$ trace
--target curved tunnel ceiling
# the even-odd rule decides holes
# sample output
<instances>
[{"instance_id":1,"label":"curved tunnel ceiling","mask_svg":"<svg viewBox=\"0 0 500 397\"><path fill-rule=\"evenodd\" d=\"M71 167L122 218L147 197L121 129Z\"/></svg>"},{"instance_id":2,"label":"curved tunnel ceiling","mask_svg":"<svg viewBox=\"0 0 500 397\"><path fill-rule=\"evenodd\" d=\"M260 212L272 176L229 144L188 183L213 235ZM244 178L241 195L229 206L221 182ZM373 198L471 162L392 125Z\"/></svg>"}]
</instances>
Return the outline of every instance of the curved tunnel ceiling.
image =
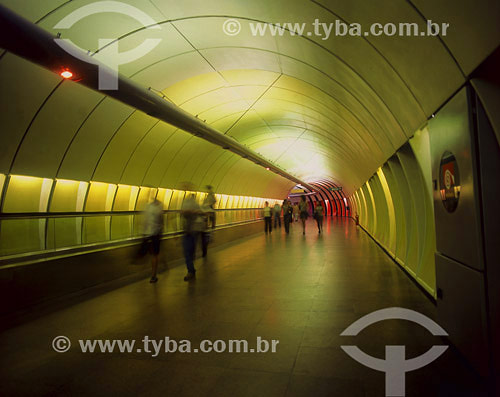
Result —
<instances>
[{"instance_id":1,"label":"curved tunnel ceiling","mask_svg":"<svg viewBox=\"0 0 500 397\"><path fill-rule=\"evenodd\" d=\"M102 13L86 17L61 34L81 47L104 54L110 47L97 48L99 38L118 38L121 52L134 49L147 38L162 38L160 44L148 54L119 68L121 73L144 87L150 87L168 100L269 159L288 172L307 182L328 179L351 192L367 180L427 119L432 113L466 81L466 76L500 43L500 4L493 0L479 2L414 0L352 1L219 1L212 3L198 1L145 0L124 1L142 10L160 24L160 30L147 30L136 20L121 14ZM190 180L196 185L212 184L220 193L281 197L295 184L223 149L73 82L63 81L56 75L9 53L4 53L0 61L2 145L0 149L0 172L16 174L175 188L183 181ZM315 19L328 23L340 20L368 25L375 22L416 22L423 29L426 19L451 24L446 37L331 37L327 40L317 37L252 35L249 23L304 22L311 26ZM94 1L32 1L0 0L2 4L54 34L54 26L71 12ZM239 35L227 36L221 27L227 18L236 18L243 27Z\"/></svg>"}]
</instances>

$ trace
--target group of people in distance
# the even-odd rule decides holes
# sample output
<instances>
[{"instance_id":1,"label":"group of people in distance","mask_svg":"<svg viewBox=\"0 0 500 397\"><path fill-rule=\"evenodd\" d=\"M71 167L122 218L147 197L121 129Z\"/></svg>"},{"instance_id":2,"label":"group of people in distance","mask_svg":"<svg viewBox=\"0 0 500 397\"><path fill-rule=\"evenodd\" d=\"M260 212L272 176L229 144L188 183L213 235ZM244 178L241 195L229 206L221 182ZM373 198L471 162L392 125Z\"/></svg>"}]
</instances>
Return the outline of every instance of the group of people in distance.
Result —
<instances>
[{"instance_id":1,"label":"group of people in distance","mask_svg":"<svg viewBox=\"0 0 500 397\"><path fill-rule=\"evenodd\" d=\"M194 264L197 242L201 239L202 256L206 258L207 254L208 244L210 240L210 230L215 229L216 224L215 207L216 199L211 186L207 186L208 193L200 207L193 192L184 199L181 209L181 214L183 227L182 246L188 274L184 277L184 281L188 281L195 278L196 271ZM144 254L149 250L152 254L152 276L149 283L156 283L158 280L157 274L158 266L158 258L160 250L160 241L163 230L163 217L164 211L162 203L159 200L155 199L147 205L144 213L145 235L141 250Z\"/></svg>"},{"instance_id":2,"label":"group of people in distance","mask_svg":"<svg viewBox=\"0 0 500 397\"><path fill-rule=\"evenodd\" d=\"M293 221L297 222L299 217L301 221L303 234L305 235L306 221L310 214L309 204L306 200L306 196L302 195L299 202L294 205L293 206L290 200L285 199L281 205L276 203L272 209L269 204L266 200L263 210L263 214L266 234L270 234L272 231L274 217L274 228L281 227L281 214L283 214L283 220L286 234L289 234L290 228L290 223ZM318 200L316 200L314 205L313 216L317 223L318 233L322 233L323 229L324 208L322 202Z\"/></svg>"}]
</instances>

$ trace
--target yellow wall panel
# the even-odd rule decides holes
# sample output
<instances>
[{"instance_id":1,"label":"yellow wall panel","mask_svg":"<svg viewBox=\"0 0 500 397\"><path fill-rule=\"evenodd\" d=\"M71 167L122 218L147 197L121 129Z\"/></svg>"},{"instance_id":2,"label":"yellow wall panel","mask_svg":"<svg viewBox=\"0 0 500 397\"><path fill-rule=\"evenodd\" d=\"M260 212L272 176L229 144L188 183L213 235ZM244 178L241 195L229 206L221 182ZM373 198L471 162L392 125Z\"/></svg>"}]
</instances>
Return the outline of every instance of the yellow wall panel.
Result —
<instances>
[{"instance_id":1,"label":"yellow wall panel","mask_svg":"<svg viewBox=\"0 0 500 397\"><path fill-rule=\"evenodd\" d=\"M172 199L171 197L170 205L168 209L171 210L180 210L181 208L185 193L184 191L177 190L173 190Z\"/></svg>"},{"instance_id":2,"label":"yellow wall panel","mask_svg":"<svg viewBox=\"0 0 500 397\"><path fill-rule=\"evenodd\" d=\"M235 197L233 196L228 196L228 200L225 208L230 209L234 208Z\"/></svg>"},{"instance_id":3,"label":"yellow wall panel","mask_svg":"<svg viewBox=\"0 0 500 397\"><path fill-rule=\"evenodd\" d=\"M389 238L388 243L390 252L395 253L396 245L396 238L395 234L396 230L395 221L396 223L394 207L392 197L386 178L382 169L379 169L377 173L384 193L387 204L388 210L389 234Z\"/></svg>"},{"instance_id":4,"label":"yellow wall panel","mask_svg":"<svg viewBox=\"0 0 500 397\"><path fill-rule=\"evenodd\" d=\"M113 211L134 211L136 203L139 191L139 187L135 186L125 185L118 185L118 187L114 201L113 206Z\"/></svg>"},{"instance_id":5,"label":"yellow wall panel","mask_svg":"<svg viewBox=\"0 0 500 397\"><path fill-rule=\"evenodd\" d=\"M93 212L94 211L109 211L111 210L114 197L117 186L113 184L104 183L98 182L91 182L86 202L85 211Z\"/></svg>"},{"instance_id":6,"label":"yellow wall panel","mask_svg":"<svg viewBox=\"0 0 500 397\"><path fill-rule=\"evenodd\" d=\"M9 213L24 212L46 212L51 188L53 181L50 179L12 175L11 175L8 182L7 191L3 207L3 212Z\"/></svg>"},{"instance_id":7,"label":"yellow wall panel","mask_svg":"<svg viewBox=\"0 0 500 397\"><path fill-rule=\"evenodd\" d=\"M136 208L134 208L138 211L141 211L145 209L148 203L152 201L156 196L157 190L157 188L145 187L140 187L139 194L137 199Z\"/></svg>"},{"instance_id":8,"label":"yellow wall panel","mask_svg":"<svg viewBox=\"0 0 500 397\"><path fill-rule=\"evenodd\" d=\"M227 195L223 194L222 193L219 208L222 209L226 209L227 207L228 199L229 197Z\"/></svg>"},{"instance_id":9,"label":"yellow wall panel","mask_svg":"<svg viewBox=\"0 0 500 397\"><path fill-rule=\"evenodd\" d=\"M69 212L82 211L86 193L88 187L88 183L84 182L67 180L57 179L52 195L50 207L50 212Z\"/></svg>"},{"instance_id":10,"label":"yellow wall panel","mask_svg":"<svg viewBox=\"0 0 500 397\"><path fill-rule=\"evenodd\" d=\"M171 201L173 192L172 189L159 189L158 198L163 204L163 209L166 210L169 208L170 202Z\"/></svg>"}]
</instances>

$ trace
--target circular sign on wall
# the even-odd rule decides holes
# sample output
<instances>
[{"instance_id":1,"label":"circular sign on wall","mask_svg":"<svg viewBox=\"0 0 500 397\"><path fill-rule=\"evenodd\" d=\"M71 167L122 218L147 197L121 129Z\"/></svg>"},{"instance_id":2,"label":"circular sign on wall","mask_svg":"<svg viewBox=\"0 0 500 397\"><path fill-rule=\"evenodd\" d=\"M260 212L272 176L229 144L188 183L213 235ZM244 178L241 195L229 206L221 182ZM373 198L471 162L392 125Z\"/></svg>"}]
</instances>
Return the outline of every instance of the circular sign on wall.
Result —
<instances>
[{"instance_id":1,"label":"circular sign on wall","mask_svg":"<svg viewBox=\"0 0 500 397\"><path fill-rule=\"evenodd\" d=\"M455 157L451 152L447 151L442 156L440 164L439 180L440 196L445 208L448 212L453 212L457 209L460 193L460 179L458 165Z\"/></svg>"}]
</instances>

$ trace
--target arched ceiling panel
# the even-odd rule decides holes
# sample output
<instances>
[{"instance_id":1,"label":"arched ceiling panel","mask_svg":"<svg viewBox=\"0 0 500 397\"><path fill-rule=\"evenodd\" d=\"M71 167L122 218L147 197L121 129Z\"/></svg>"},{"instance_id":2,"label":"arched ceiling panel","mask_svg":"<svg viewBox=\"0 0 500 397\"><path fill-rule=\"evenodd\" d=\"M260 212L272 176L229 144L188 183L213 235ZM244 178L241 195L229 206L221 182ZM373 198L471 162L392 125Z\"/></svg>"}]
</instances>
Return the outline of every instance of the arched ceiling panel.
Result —
<instances>
[{"instance_id":1,"label":"arched ceiling panel","mask_svg":"<svg viewBox=\"0 0 500 397\"><path fill-rule=\"evenodd\" d=\"M1 134L0 157L0 173L9 174L14 157L23 138L33 119L46 99L61 80L57 76L40 67L8 53L0 61L0 126Z\"/></svg>"},{"instance_id":2,"label":"arched ceiling panel","mask_svg":"<svg viewBox=\"0 0 500 397\"><path fill-rule=\"evenodd\" d=\"M73 137L74 133L87 117L98 102L102 99L102 95L83 86L65 81L47 100L34 120L20 145L11 170L13 174L28 175L55 178L65 152ZM77 103L67 100L70 98L78 98Z\"/></svg>"},{"instance_id":3,"label":"arched ceiling panel","mask_svg":"<svg viewBox=\"0 0 500 397\"><path fill-rule=\"evenodd\" d=\"M219 131L226 131L238 121L239 121L244 114L245 114L246 110L245 111L241 111L221 117L220 119L214 120L211 124L213 127ZM203 112L201 118L204 119L203 114Z\"/></svg>"},{"instance_id":4,"label":"arched ceiling panel","mask_svg":"<svg viewBox=\"0 0 500 397\"><path fill-rule=\"evenodd\" d=\"M140 71L136 74L132 76L132 80L145 87L151 87L159 91L163 90L171 85L197 75L209 73L214 71L202 57L199 53L193 50L192 52L184 53L174 57L168 58L153 64L149 67Z\"/></svg>"},{"instance_id":5,"label":"arched ceiling panel","mask_svg":"<svg viewBox=\"0 0 500 397\"><path fill-rule=\"evenodd\" d=\"M470 74L500 43L500 2L493 0L470 1L466 0L443 0L439 1L425 0L411 0L426 19L438 22L445 22L450 24L447 35L441 38L460 65L465 74Z\"/></svg>"},{"instance_id":6,"label":"arched ceiling panel","mask_svg":"<svg viewBox=\"0 0 500 397\"><path fill-rule=\"evenodd\" d=\"M156 124L157 120L150 116L138 111L136 111L123 123L107 145L96 168L93 180L115 183L119 183L121 179L124 170L132 154L147 132Z\"/></svg>"},{"instance_id":7,"label":"arched ceiling panel","mask_svg":"<svg viewBox=\"0 0 500 397\"><path fill-rule=\"evenodd\" d=\"M389 89L388 93L383 96L392 110L400 108L404 113L404 103L397 103L400 92L393 92L394 85L383 87L387 80L382 78L378 81L377 76L381 77L385 74L380 67L395 72L400 77L394 80L407 86L418 103L415 109L423 110L427 116L443 101L447 99L441 93L446 92L451 88L461 84L464 80L462 73L450 56L446 48L437 37L386 35L377 36L369 35L351 40L363 42L366 47L362 50L357 47L346 47L343 52L346 62L352 65L356 65L359 72L364 78L368 79L377 92L381 93ZM368 2L361 0L355 0L347 2L339 0L319 0L318 2L331 12L332 19L341 18L349 23L360 23L364 29L375 23L385 24L416 23L421 31L427 30L426 22L410 2L387 0ZM327 46L333 50L340 43L348 44L344 37L340 37L335 40L328 40ZM410 132L414 132L418 125L410 124ZM371 60L371 63L362 64L362 58ZM377 64L371 64L375 58ZM377 73L372 67L377 67Z\"/></svg>"},{"instance_id":8,"label":"arched ceiling panel","mask_svg":"<svg viewBox=\"0 0 500 397\"><path fill-rule=\"evenodd\" d=\"M236 161L229 163L224 167L224 173L219 183L213 184L221 191L235 191L239 195L251 195L255 188L264 193L262 197L277 198L282 198L286 197L291 188L294 186L294 183L282 178L263 168L253 164L249 168L245 159L238 158Z\"/></svg>"},{"instance_id":9,"label":"arched ceiling panel","mask_svg":"<svg viewBox=\"0 0 500 397\"><path fill-rule=\"evenodd\" d=\"M210 164L206 163L205 153L209 152L215 145L196 137L189 137L184 146L176 153L175 157L168 167L164 176L163 184L168 185L170 184L177 185L181 182L186 181L192 182L195 172L203 169L199 164L204 164L207 168Z\"/></svg>"},{"instance_id":10,"label":"arched ceiling panel","mask_svg":"<svg viewBox=\"0 0 500 397\"><path fill-rule=\"evenodd\" d=\"M178 186L167 185L162 183L165 172L175 158L177 152L181 150L191 136L191 135L181 130L176 129L159 149L156 153L152 153L153 159L150 163L146 172L143 184L147 186L154 186L175 188Z\"/></svg>"},{"instance_id":11,"label":"arched ceiling panel","mask_svg":"<svg viewBox=\"0 0 500 397\"><path fill-rule=\"evenodd\" d=\"M59 178L86 181L92 178L99 161L106 146L110 141L115 133L120 127L134 112L132 108L110 98L106 98L99 104L82 124L79 128L73 140L68 146L67 151L61 165L58 175Z\"/></svg>"},{"instance_id":12,"label":"arched ceiling panel","mask_svg":"<svg viewBox=\"0 0 500 397\"><path fill-rule=\"evenodd\" d=\"M144 185L144 178L155 156L162 147L170 139L177 129L177 128L162 122L156 122L153 126L146 134L133 152L123 172L120 183L134 185Z\"/></svg>"}]
</instances>

